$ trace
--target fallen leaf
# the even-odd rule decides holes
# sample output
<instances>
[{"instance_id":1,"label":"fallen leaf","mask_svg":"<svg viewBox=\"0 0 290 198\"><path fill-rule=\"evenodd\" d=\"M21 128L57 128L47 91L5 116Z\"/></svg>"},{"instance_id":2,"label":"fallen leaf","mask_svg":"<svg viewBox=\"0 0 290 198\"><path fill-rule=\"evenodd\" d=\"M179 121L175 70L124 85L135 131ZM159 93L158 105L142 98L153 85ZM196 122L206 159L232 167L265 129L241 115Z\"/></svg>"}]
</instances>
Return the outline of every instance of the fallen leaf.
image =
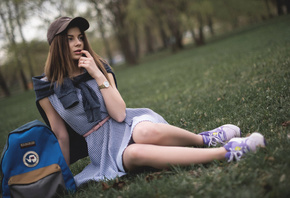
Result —
<instances>
[{"instance_id":1,"label":"fallen leaf","mask_svg":"<svg viewBox=\"0 0 290 198\"><path fill-rule=\"evenodd\" d=\"M284 173L280 178L280 180L278 181L283 182L285 180L286 176Z\"/></svg>"},{"instance_id":2,"label":"fallen leaf","mask_svg":"<svg viewBox=\"0 0 290 198\"><path fill-rule=\"evenodd\" d=\"M287 122L281 123L283 124L281 125L286 127L290 125L290 121L285 121Z\"/></svg>"},{"instance_id":3,"label":"fallen leaf","mask_svg":"<svg viewBox=\"0 0 290 198\"><path fill-rule=\"evenodd\" d=\"M192 170L188 172L190 173L189 174L197 178L200 177L200 173L198 171Z\"/></svg>"},{"instance_id":4,"label":"fallen leaf","mask_svg":"<svg viewBox=\"0 0 290 198\"><path fill-rule=\"evenodd\" d=\"M153 180L154 178L155 177L151 174L150 174L146 176L145 179L148 183L149 182Z\"/></svg>"},{"instance_id":5,"label":"fallen leaf","mask_svg":"<svg viewBox=\"0 0 290 198\"><path fill-rule=\"evenodd\" d=\"M120 190L127 184L123 181L119 181L121 182L115 183L113 184L113 188Z\"/></svg>"},{"instance_id":6,"label":"fallen leaf","mask_svg":"<svg viewBox=\"0 0 290 198\"><path fill-rule=\"evenodd\" d=\"M271 161L275 161L275 158L271 156L267 157L265 157L265 160Z\"/></svg>"},{"instance_id":7,"label":"fallen leaf","mask_svg":"<svg viewBox=\"0 0 290 198\"><path fill-rule=\"evenodd\" d=\"M162 172L154 172L156 173L152 173L146 176L145 179L148 183L149 182L153 180L154 179L159 179L163 176L162 175L161 176Z\"/></svg>"},{"instance_id":8,"label":"fallen leaf","mask_svg":"<svg viewBox=\"0 0 290 198\"><path fill-rule=\"evenodd\" d=\"M103 182L102 183L102 190L104 190L104 191L109 189L110 187L107 183Z\"/></svg>"}]
</instances>

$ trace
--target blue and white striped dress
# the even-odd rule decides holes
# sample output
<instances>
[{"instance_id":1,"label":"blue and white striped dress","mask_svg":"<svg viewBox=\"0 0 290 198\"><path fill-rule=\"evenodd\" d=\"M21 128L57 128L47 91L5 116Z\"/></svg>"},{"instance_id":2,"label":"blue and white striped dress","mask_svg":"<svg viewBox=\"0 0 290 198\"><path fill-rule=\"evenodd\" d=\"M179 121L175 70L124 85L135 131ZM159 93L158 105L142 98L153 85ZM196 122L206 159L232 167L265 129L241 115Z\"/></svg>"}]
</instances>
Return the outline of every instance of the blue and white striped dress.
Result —
<instances>
[{"instance_id":1,"label":"blue and white striped dress","mask_svg":"<svg viewBox=\"0 0 290 198\"><path fill-rule=\"evenodd\" d=\"M97 181L107 179L112 179L118 176L122 176L126 174L122 161L122 156L125 148L127 147L130 140L133 129L139 122L146 121L157 123L167 123L161 116L149 109L145 108L138 108L136 109L126 108L126 119L121 123L117 122L111 118L100 128L86 137L86 141L88 146L88 151L91 162L90 164L86 166L84 170L75 176L75 181L78 187L79 186L91 180ZM79 134L83 135L99 123L89 123L82 105L82 97L79 89L77 87L77 94L80 102L75 106L69 109L65 109L55 94L49 96L49 100L54 108L64 120L68 124ZM101 106L101 116L104 120L108 115L101 93L95 80L94 79L86 82L87 84L91 86L98 96Z\"/></svg>"}]
</instances>

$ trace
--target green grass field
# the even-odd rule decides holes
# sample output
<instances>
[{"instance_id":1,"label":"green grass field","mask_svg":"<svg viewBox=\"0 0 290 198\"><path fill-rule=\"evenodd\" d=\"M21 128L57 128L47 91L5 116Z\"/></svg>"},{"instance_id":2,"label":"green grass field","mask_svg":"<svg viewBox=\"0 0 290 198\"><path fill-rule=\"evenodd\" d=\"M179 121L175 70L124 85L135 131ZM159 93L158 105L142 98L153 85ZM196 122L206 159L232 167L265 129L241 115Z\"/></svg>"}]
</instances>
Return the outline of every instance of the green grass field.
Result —
<instances>
[{"instance_id":1,"label":"green grass field","mask_svg":"<svg viewBox=\"0 0 290 198\"><path fill-rule=\"evenodd\" d=\"M222 161L215 161L211 163L202 165L193 165L189 167L173 167L168 170L159 171L145 170L137 174L133 174L114 180L102 182L92 182L81 188L75 195L67 195L67 197L195 197L290 197L290 122L290 116L289 112L290 106L290 16L275 19L238 33L233 34L226 38L210 43L200 48L189 48L178 53L151 57L134 67L115 68L119 89L129 108L148 107L159 113L170 123L197 133L203 131L215 128L223 124L230 123L238 125L242 130L244 136L257 130L264 135L268 143L266 148L260 148L256 154L250 153L241 161L229 163ZM36 119L41 119L35 106L34 92L25 92L0 101L0 145L3 149L8 132L27 122ZM72 172L76 174L83 169L88 162L88 158L71 165Z\"/></svg>"}]
</instances>

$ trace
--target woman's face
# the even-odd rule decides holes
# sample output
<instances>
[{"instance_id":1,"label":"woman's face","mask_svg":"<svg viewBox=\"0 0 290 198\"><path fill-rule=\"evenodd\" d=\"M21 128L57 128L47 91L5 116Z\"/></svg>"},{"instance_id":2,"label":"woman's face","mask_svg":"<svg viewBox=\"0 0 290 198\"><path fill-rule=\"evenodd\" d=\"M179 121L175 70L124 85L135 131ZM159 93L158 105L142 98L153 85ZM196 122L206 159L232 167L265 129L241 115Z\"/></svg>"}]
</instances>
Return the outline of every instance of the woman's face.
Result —
<instances>
[{"instance_id":1,"label":"woman's face","mask_svg":"<svg viewBox=\"0 0 290 198\"><path fill-rule=\"evenodd\" d=\"M67 35L68 40L71 56L73 60L78 60L82 55L81 50L85 49L84 48L84 44L83 39L84 35L83 35L78 27L73 27L69 29L68 28Z\"/></svg>"}]
</instances>

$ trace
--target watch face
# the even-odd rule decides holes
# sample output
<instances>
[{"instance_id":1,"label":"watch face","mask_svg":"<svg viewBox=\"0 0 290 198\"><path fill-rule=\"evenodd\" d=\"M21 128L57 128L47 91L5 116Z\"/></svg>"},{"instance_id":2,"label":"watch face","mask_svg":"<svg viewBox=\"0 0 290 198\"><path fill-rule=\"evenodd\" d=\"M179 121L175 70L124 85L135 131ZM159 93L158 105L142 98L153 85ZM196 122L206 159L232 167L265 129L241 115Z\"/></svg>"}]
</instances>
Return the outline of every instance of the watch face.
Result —
<instances>
[{"instance_id":1,"label":"watch face","mask_svg":"<svg viewBox=\"0 0 290 198\"><path fill-rule=\"evenodd\" d=\"M110 85L108 81L106 81L103 83L105 87L109 87L109 85Z\"/></svg>"}]
</instances>

